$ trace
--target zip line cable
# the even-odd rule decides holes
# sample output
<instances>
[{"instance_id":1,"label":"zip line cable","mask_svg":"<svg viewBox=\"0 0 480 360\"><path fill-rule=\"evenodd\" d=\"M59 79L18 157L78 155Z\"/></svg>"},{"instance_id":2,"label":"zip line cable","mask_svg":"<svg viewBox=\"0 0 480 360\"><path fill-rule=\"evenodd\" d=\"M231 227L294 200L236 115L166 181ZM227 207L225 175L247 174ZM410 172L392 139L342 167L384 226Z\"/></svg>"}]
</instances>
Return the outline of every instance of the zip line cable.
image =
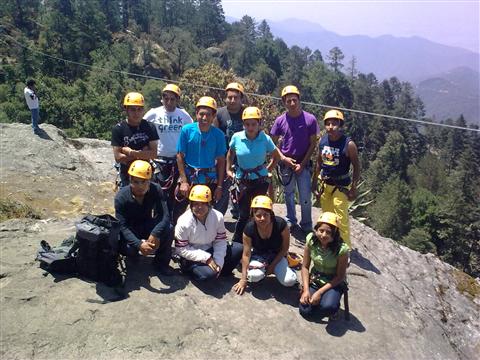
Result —
<instances>
[{"instance_id":1,"label":"zip line cable","mask_svg":"<svg viewBox=\"0 0 480 360\"><path fill-rule=\"evenodd\" d=\"M93 69L121 74L129 76L150 79L163 81L167 83L173 83L196 87L200 87L215 90L224 91L224 88L215 87L213 86L193 83L146 75L129 72L120 70L110 69L98 66L86 64L54 56L35 49L33 49L21 43L11 36L7 34L1 34L2 36L7 37L19 46L30 51L55 60ZM317 103L301 101L302 104L329 109L337 109L348 112L378 117L382 117L388 119L405 121L425 125L430 125L444 127L461 130L480 132L480 129L471 128L447 124L437 123L430 121L396 116L365 111L328 105ZM246 92L245 94L255 97L279 101L283 100L280 97ZM7 41L3 40L4 43L8 45Z\"/></svg>"}]
</instances>

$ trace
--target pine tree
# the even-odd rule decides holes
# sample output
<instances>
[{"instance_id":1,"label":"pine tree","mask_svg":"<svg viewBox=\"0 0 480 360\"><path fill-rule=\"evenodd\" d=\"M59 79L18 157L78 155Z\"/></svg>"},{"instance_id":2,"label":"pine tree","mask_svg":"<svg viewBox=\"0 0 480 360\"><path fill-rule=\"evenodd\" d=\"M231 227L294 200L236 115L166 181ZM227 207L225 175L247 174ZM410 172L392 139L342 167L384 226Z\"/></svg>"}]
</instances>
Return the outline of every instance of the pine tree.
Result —
<instances>
[{"instance_id":1,"label":"pine tree","mask_svg":"<svg viewBox=\"0 0 480 360\"><path fill-rule=\"evenodd\" d=\"M411 209L410 188L405 182L397 178L393 178L385 183L381 192L375 197L375 201L368 211L371 223L376 230L382 235L397 240L409 233L410 229Z\"/></svg>"}]
</instances>

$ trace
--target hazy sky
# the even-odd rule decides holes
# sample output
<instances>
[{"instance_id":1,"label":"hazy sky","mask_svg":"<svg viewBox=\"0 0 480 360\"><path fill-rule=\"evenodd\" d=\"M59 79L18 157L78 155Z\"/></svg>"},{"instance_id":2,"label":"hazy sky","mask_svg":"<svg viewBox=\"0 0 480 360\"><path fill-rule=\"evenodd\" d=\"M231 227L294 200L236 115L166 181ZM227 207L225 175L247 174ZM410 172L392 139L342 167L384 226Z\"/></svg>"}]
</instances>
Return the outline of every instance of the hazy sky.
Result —
<instances>
[{"instance_id":1,"label":"hazy sky","mask_svg":"<svg viewBox=\"0 0 480 360\"><path fill-rule=\"evenodd\" d=\"M391 0L341 0L337 1L329 0L306 1L262 0L221 0L225 15L240 18L246 14L253 17L258 21L263 19L280 20L291 18L305 19L319 24L326 29L342 35L351 35L356 34L374 36L389 34L396 36L420 36L439 43L462 47L480 53L479 37L480 29L480 0L465 0L452 1L430 0L405 0L401 1Z\"/></svg>"}]
</instances>

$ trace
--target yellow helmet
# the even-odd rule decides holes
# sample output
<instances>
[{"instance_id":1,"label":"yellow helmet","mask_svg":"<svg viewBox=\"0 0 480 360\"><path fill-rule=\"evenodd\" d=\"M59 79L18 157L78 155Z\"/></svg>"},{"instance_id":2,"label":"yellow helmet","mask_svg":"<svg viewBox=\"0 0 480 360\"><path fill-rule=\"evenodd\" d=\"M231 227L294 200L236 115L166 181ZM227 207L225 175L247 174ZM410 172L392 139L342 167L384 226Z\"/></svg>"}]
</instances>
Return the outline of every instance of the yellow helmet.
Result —
<instances>
[{"instance_id":1,"label":"yellow helmet","mask_svg":"<svg viewBox=\"0 0 480 360\"><path fill-rule=\"evenodd\" d=\"M189 200L192 201L202 202L209 203L212 199L212 195L211 191L209 187L205 185L195 185L191 190L189 196Z\"/></svg>"},{"instance_id":2,"label":"yellow helmet","mask_svg":"<svg viewBox=\"0 0 480 360\"><path fill-rule=\"evenodd\" d=\"M150 180L152 176L152 168L150 164L146 161L142 160L136 160L131 163L128 172L129 175L143 179Z\"/></svg>"},{"instance_id":3,"label":"yellow helmet","mask_svg":"<svg viewBox=\"0 0 480 360\"><path fill-rule=\"evenodd\" d=\"M293 85L288 85L282 89L281 96L282 98L288 94L297 94L299 97L300 95L300 93L297 87Z\"/></svg>"},{"instance_id":4,"label":"yellow helmet","mask_svg":"<svg viewBox=\"0 0 480 360\"><path fill-rule=\"evenodd\" d=\"M202 97L201 97L196 104L196 108L203 106L211 108L216 111L217 109L217 105L216 101L212 97L206 96Z\"/></svg>"},{"instance_id":5,"label":"yellow helmet","mask_svg":"<svg viewBox=\"0 0 480 360\"><path fill-rule=\"evenodd\" d=\"M123 104L125 106L144 106L144 99L143 95L137 92L130 92L125 96Z\"/></svg>"},{"instance_id":6,"label":"yellow helmet","mask_svg":"<svg viewBox=\"0 0 480 360\"><path fill-rule=\"evenodd\" d=\"M233 83L230 83L226 86L225 91L230 90L234 90L239 91L243 96L244 92L244 88L242 84L235 82L231 82Z\"/></svg>"},{"instance_id":7,"label":"yellow helmet","mask_svg":"<svg viewBox=\"0 0 480 360\"><path fill-rule=\"evenodd\" d=\"M173 84L168 84L163 88L162 93L168 91L175 93L179 98L181 95L181 91L179 87L177 85Z\"/></svg>"},{"instance_id":8,"label":"yellow helmet","mask_svg":"<svg viewBox=\"0 0 480 360\"><path fill-rule=\"evenodd\" d=\"M340 224L338 216L334 213L330 212L323 212L319 217L317 221L317 224L322 223L326 223L333 226L337 228L339 228Z\"/></svg>"},{"instance_id":9,"label":"yellow helmet","mask_svg":"<svg viewBox=\"0 0 480 360\"><path fill-rule=\"evenodd\" d=\"M342 112L338 110L334 109L333 109L331 110L330 110L325 113L323 121L325 121L328 119L338 119L342 121L344 121L344 116Z\"/></svg>"},{"instance_id":10,"label":"yellow helmet","mask_svg":"<svg viewBox=\"0 0 480 360\"><path fill-rule=\"evenodd\" d=\"M251 209L258 208L273 210L273 205L272 201L268 196L262 195L257 195L252 201L251 205Z\"/></svg>"},{"instance_id":11,"label":"yellow helmet","mask_svg":"<svg viewBox=\"0 0 480 360\"><path fill-rule=\"evenodd\" d=\"M299 267L302 263L303 257L300 255L292 252L288 252L287 255L288 266L292 268L294 268Z\"/></svg>"},{"instance_id":12,"label":"yellow helmet","mask_svg":"<svg viewBox=\"0 0 480 360\"><path fill-rule=\"evenodd\" d=\"M242 120L244 121L248 119L255 119L259 121L260 121L262 116L261 113L260 109L257 107L246 107L242 114Z\"/></svg>"}]
</instances>

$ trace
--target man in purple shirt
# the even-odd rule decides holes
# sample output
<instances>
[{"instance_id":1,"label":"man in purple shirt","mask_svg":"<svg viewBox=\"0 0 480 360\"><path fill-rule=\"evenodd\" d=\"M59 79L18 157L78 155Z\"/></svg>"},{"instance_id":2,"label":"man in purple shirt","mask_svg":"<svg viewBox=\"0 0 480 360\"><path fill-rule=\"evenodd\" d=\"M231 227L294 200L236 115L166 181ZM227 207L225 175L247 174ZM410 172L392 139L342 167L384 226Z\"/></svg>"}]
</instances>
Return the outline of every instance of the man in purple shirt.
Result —
<instances>
[{"instance_id":1,"label":"man in purple shirt","mask_svg":"<svg viewBox=\"0 0 480 360\"><path fill-rule=\"evenodd\" d=\"M312 204L311 198L312 194L311 189L311 168L310 159L316 145L319 128L316 119L314 115L302 110L300 102L300 93L297 87L290 85L284 88L281 94L283 103L287 111L278 117L273 124L271 131L271 137L276 144L281 136L280 151L292 161L280 163L280 174L282 185L284 186L285 200L287 211L287 220L290 226L292 232L298 225L295 210L295 185L297 185L301 210L301 218L300 227L306 233L310 232L312 228L311 208Z\"/></svg>"}]
</instances>

